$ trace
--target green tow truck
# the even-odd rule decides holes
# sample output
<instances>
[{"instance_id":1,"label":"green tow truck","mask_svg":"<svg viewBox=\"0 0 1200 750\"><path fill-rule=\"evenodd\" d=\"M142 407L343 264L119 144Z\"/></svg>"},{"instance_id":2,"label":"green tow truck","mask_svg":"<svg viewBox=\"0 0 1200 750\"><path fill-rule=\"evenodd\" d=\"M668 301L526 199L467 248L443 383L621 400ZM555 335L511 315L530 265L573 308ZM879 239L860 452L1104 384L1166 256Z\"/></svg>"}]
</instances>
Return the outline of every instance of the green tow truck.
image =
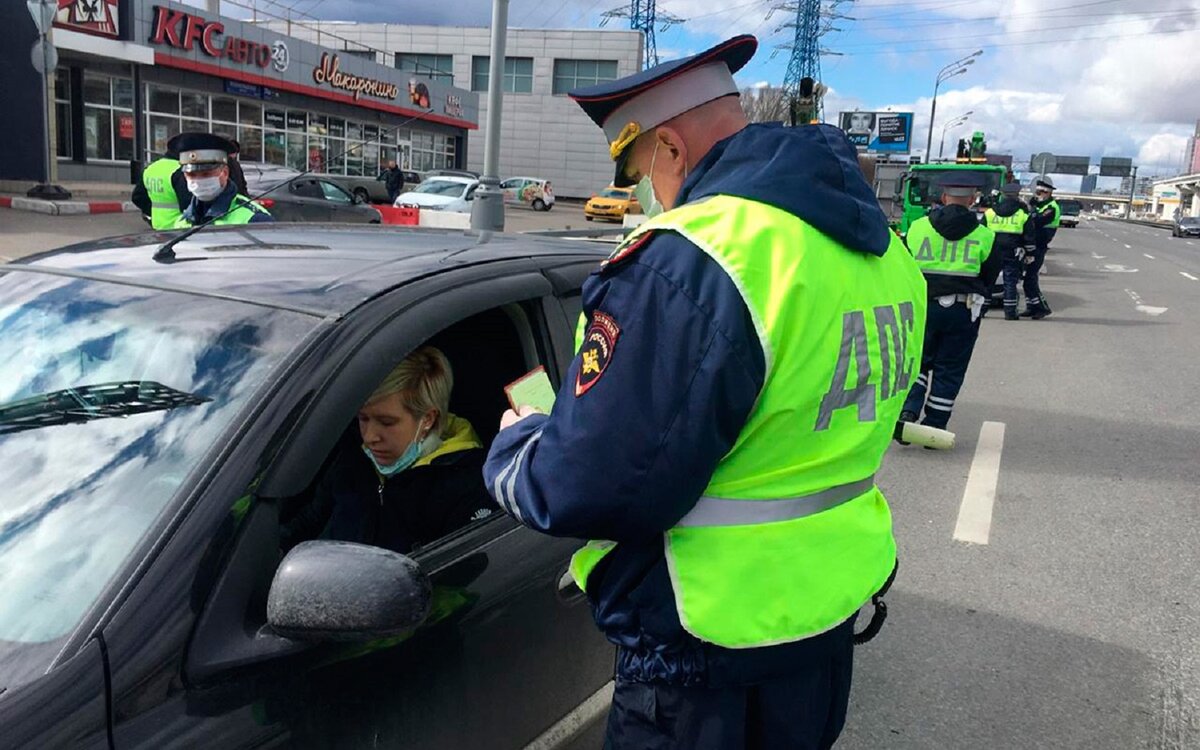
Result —
<instances>
[{"instance_id":1,"label":"green tow truck","mask_svg":"<svg viewBox=\"0 0 1200 750\"><path fill-rule=\"evenodd\" d=\"M912 165L897 181L892 206L902 208L899 217L894 220L893 227L901 236L905 236L911 223L927 214L939 196L938 183L944 175L954 172L979 172L984 176L984 186L981 190L981 199L975 210L981 212L988 207L1011 172L1011 156L986 154L986 143L982 132L976 131L969 141L965 139L960 140L957 158L953 161Z\"/></svg>"}]
</instances>

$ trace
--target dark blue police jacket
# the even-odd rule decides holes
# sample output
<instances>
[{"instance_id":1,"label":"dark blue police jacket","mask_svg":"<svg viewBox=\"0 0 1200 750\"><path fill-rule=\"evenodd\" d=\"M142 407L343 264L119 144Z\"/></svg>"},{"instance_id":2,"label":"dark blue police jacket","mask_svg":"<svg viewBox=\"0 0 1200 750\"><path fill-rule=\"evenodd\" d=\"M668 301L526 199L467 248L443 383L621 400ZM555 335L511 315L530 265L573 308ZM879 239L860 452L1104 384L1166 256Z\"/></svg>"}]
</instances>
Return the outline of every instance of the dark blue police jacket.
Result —
<instances>
[{"instance_id":1,"label":"dark blue police jacket","mask_svg":"<svg viewBox=\"0 0 1200 750\"><path fill-rule=\"evenodd\" d=\"M661 231L633 253L594 272L583 286L583 312L610 344L606 355L581 372L581 357L574 360L550 416L535 415L498 434L483 469L487 486L502 507L528 527L553 535L617 541L618 545L593 572L587 586L598 626L619 647L617 674L621 680L710 686L745 684L802 668L804 661L847 635L850 625L805 641L761 649L729 650L700 642L681 628L664 557L664 534L692 508L722 457L732 448L756 401L765 380L765 359L747 307L728 275L704 252L677 234ZM843 246L881 256L891 240L886 218L858 166L856 152L839 129L825 125L788 128L773 124L750 126L715 145L684 182L680 203L718 194L741 196L776 206L798 216Z\"/></svg>"}]
</instances>

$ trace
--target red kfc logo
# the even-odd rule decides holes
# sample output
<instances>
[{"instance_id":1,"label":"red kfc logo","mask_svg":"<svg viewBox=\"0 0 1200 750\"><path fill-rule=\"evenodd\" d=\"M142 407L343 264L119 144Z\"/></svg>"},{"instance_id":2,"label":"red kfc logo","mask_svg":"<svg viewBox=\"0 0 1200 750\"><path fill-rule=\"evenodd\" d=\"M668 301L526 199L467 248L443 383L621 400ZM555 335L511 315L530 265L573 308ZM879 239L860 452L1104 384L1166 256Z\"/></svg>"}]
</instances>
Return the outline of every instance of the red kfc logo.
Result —
<instances>
[{"instance_id":1,"label":"red kfc logo","mask_svg":"<svg viewBox=\"0 0 1200 750\"><path fill-rule=\"evenodd\" d=\"M86 33L117 38L119 34L119 23L118 0L57 0L57 9L55 19L56 26Z\"/></svg>"}]
</instances>

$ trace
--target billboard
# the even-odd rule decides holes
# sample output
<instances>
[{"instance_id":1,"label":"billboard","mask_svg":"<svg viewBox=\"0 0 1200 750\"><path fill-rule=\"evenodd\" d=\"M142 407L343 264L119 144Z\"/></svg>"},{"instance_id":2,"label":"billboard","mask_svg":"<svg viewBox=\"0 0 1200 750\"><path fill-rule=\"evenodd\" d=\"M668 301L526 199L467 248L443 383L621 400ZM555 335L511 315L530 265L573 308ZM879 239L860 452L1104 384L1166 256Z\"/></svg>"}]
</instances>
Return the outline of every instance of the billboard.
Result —
<instances>
[{"instance_id":1,"label":"billboard","mask_svg":"<svg viewBox=\"0 0 1200 750\"><path fill-rule=\"evenodd\" d=\"M1053 173L1067 175L1078 175L1087 176L1090 163L1090 157L1084 156L1081 157L1056 155L1056 166L1053 170Z\"/></svg>"},{"instance_id":2,"label":"billboard","mask_svg":"<svg viewBox=\"0 0 1200 750\"><path fill-rule=\"evenodd\" d=\"M1125 177L1129 177L1132 171L1132 159L1128 158L1108 157L1101 157L1099 176Z\"/></svg>"},{"instance_id":3,"label":"billboard","mask_svg":"<svg viewBox=\"0 0 1200 750\"><path fill-rule=\"evenodd\" d=\"M910 152L913 117L912 112L872 112L854 111L839 113L839 124L849 140L861 151L906 154Z\"/></svg>"}]
</instances>

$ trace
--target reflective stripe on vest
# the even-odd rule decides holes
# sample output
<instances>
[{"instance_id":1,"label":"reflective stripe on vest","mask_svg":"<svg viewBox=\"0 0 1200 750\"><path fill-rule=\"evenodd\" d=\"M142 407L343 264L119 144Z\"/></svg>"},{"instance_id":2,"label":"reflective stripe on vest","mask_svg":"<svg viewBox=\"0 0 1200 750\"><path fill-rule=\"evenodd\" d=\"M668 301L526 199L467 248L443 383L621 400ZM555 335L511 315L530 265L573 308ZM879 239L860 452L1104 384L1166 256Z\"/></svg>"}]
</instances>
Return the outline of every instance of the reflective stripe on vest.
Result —
<instances>
[{"instance_id":1,"label":"reflective stripe on vest","mask_svg":"<svg viewBox=\"0 0 1200 750\"><path fill-rule=\"evenodd\" d=\"M830 509L864 494L874 486L874 475L865 479L803 496L765 500L736 500L702 496L689 512L677 523L677 527L703 527L763 524L806 517Z\"/></svg>"},{"instance_id":2,"label":"reflective stripe on vest","mask_svg":"<svg viewBox=\"0 0 1200 750\"><path fill-rule=\"evenodd\" d=\"M717 196L668 211L644 223L625 240L631 243L647 232L663 230L679 233L722 267L741 295L758 334L766 362L763 390L730 451L718 463L702 496L682 521L664 534L665 556L682 627L700 640L728 648L749 648L796 641L827 631L847 619L883 585L895 564L895 547L888 504L873 483L908 390L919 370L926 308L926 285L918 267L895 235L883 257L846 249L792 214L771 206L734 196ZM570 570L585 591L589 574L615 544L595 541L577 553Z\"/></svg>"},{"instance_id":3,"label":"reflective stripe on vest","mask_svg":"<svg viewBox=\"0 0 1200 750\"><path fill-rule=\"evenodd\" d=\"M999 216L994 209L988 208L985 213L987 220L987 227L997 233L1010 234L1022 234L1029 216L1023 209L1019 209L1010 216Z\"/></svg>"},{"instance_id":4,"label":"reflective stripe on vest","mask_svg":"<svg viewBox=\"0 0 1200 750\"><path fill-rule=\"evenodd\" d=\"M167 158L161 158L149 164L143 172L142 181L151 202L151 223L153 228L159 230L169 229L175 227L182 214L178 204L178 197L170 179L179 168L178 160Z\"/></svg>"},{"instance_id":5,"label":"reflective stripe on vest","mask_svg":"<svg viewBox=\"0 0 1200 750\"><path fill-rule=\"evenodd\" d=\"M939 234L928 217L922 217L911 225L905 241L910 251L923 273L952 276L977 277L984 262L991 253L996 234L990 229L981 225L964 238L952 242Z\"/></svg>"}]
</instances>

